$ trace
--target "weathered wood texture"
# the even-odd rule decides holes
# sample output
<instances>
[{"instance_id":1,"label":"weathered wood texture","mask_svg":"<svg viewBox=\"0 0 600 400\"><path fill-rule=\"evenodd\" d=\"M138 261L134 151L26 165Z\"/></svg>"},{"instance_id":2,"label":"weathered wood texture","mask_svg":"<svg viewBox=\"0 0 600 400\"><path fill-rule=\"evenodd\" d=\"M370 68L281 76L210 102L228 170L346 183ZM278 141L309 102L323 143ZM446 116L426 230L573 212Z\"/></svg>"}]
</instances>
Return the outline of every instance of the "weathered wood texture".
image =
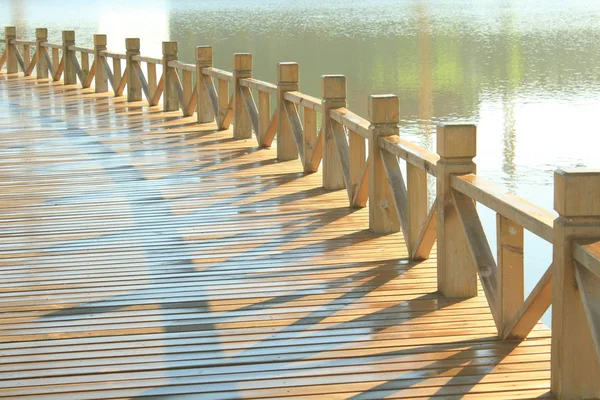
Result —
<instances>
[{"instance_id":1,"label":"weathered wood texture","mask_svg":"<svg viewBox=\"0 0 600 400\"><path fill-rule=\"evenodd\" d=\"M84 399L165 396L202 399L291 397L312 398L436 398L493 399L549 397L550 332L539 325L524 342L500 341L484 296L454 301L436 295L436 257L421 264L410 262L401 234L377 235L368 232L368 209L349 210L345 192L321 189L321 173L305 175L300 160L277 164L275 149L258 150L252 141L231 141L231 130L218 132L214 123L199 125L194 117L182 118L158 110L130 106L123 97L109 98L90 89L67 90L55 83L41 85L0 74L1 223L0 260L0 398Z\"/></svg>"}]
</instances>

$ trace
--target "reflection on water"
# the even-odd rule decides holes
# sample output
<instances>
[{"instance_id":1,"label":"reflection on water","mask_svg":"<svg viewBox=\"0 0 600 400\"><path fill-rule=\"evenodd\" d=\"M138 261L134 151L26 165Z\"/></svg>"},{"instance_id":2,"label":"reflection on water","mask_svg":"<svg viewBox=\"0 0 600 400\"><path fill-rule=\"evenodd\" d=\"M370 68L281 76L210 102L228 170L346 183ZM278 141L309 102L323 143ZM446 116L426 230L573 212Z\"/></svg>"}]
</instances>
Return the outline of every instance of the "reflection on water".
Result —
<instances>
[{"instance_id":1,"label":"reflection on water","mask_svg":"<svg viewBox=\"0 0 600 400\"><path fill-rule=\"evenodd\" d=\"M215 65L230 70L233 52L251 52L255 56L255 77L274 82L277 61L298 61L301 68L301 91L319 96L319 75L327 73L342 73L348 77L348 104L359 114L366 115L367 95L375 93L395 93L401 97L402 134L429 148L434 145L435 122L472 122L479 127L478 164L479 172L516 193L546 208L552 209L552 171L558 166L598 166L598 128L591 122L600 105L600 52L597 44L600 37L600 2L593 0L566 2L559 0L358 0L341 2L332 0L207 0L61 1L60 5L42 0L5 0L8 5L0 16L0 25L16 24L24 37L33 38L35 26L47 26L52 40L59 40L61 29L76 29L80 45L91 45L92 33L108 33L110 49L122 50L126 36L141 37L143 54L160 56L160 41L170 39L180 42L180 58L192 62L194 45L209 44L215 45ZM534 238L527 238L528 289L550 261L549 247ZM493 236L495 218L490 214L485 219L486 226Z\"/></svg>"}]
</instances>

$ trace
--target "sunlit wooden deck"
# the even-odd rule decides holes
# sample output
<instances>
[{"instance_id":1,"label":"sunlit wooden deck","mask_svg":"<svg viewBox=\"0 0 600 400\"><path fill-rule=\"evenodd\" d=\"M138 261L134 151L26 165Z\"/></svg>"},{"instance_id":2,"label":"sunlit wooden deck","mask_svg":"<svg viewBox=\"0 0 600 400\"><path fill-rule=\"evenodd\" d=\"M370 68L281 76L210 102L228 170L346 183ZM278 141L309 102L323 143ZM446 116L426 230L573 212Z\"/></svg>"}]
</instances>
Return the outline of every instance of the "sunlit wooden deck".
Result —
<instances>
[{"instance_id":1,"label":"sunlit wooden deck","mask_svg":"<svg viewBox=\"0 0 600 400\"><path fill-rule=\"evenodd\" d=\"M277 163L274 150L258 150L254 140L233 141L231 131L215 131L215 124L199 125L179 112L167 113L91 91L0 75L1 271L0 398L86 399L159 397L213 399L252 398L449 398L484 399L533 398L550 396L550 331L539 325L525 341L500 341L484 295L465 301L446 300L436 294L435 258L419 264L408 261L402 234L378 236L368 232L368 210L349 210L346 192L322 190L320 173L305 175L299 162Z\"/></svg>"}]
</instances>

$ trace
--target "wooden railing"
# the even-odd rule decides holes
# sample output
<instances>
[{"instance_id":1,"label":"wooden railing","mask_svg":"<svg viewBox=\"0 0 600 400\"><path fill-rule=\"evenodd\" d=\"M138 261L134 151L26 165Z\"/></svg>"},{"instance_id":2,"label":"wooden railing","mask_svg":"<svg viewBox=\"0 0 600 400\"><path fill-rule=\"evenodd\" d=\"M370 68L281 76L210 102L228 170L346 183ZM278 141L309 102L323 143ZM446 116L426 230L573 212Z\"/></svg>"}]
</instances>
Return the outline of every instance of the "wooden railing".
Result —
<instances>
[{"instance_id":1,"label":"wooden railing","mask_svg":"<svg viewBox=\"0 0 600 400\"><path fill-rule=\"evenodd\" d=\"M252 78L252 55L235 53L233 73L213 68L212 46L196 47L196 65L179 62L177 42L163 42L163 58L141 57L139 39L126 39L126 55L106 51L106 35L94 35L94 49L76 47L74 31L64 31L62 44L49 44L46 29L36 29L36 42L17 41L14 27L6 27L5 52L0 59L10 75L21 69L28 76L36 69L38 79L64 80L65 85L79 82L85 89L95 82L95 93L108 93L108 83L116 96L121 96L127 88L127 101L140 102L144 96L149 106L157 106L162 98L163 110L188 117L196 113L198 123L216 123L217 129L226 130L233 122L233 138L249 140L254 132L259 147L269 147L277 137L277 157L280 162L300 158L304 172L311 173L323 168L323 186L327 189L346 189L350 207L369 207L369 229L375 233L384 234L402 231L411 260L428 259L436 241L438 288L441 294L451 298L476 297L479 278L501 339L524 339L553 304L552 369L553 392L563 398L598 398L600 394L600 171L560 170L555 173L555 214L508 193L476 173L476 127L471 125L440 125L437 129L437 155L399 136L399 99L392 95L369 96L369 118L363 118L349 110L346 103L346 78L340 75L321 76L321 99L299 92L299 67L297 63L278 63L277 85ZM554 244L553 261L528 297L524 298L524 230ZM481 204L497 213L497 258L491 252L475 203ZM428 175L437 181L435 193L428 192ZM406 163L406 180L402 172L401 163ZM157 67L160 63L162 74L157 80ZM272 96L276 103L272 114Z\"/></svg>"}]
</instances>

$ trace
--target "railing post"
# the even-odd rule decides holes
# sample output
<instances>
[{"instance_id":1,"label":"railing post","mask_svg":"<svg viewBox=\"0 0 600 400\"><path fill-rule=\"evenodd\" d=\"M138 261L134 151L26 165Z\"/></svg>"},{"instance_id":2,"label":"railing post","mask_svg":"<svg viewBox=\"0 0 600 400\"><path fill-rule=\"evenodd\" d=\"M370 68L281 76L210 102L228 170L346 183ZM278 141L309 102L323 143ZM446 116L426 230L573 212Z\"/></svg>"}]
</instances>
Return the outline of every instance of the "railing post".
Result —
<instances>
[{"instance_id":1,"label":"railing post","mask_svg":"<svg viewBox=\"0 0 600 400\"><path fill-rule=\"evenodd\" d=\"M504 330L514 317L524 303L524 228L517 223L499 214L498 213L496 218L497 234L498 295L499 301L498 303L500 318L502 322L502 330L501 335L504 335Z\"/></svg>"},{"instance_id":2,"label":"railing post","mask_svg":"<svg viewBox=\"0 0 600 400\"><path fill-rule=\"evenodd\" d=\"M378 234L392 233L400 231L400 221L395 208L393 196L387 177L379 144L379 138L389 136L399 136L399 100L397 96L389 95L371 95L369 99L368 106L369 118L371 122L369 144L369 226L371 231Z\"/></svg>"},{"instance_id":3,"label":"railing post","mask_svg":"<svg viewBox=\"0 0 600 400\"><path fill-rule=\"evenodd\" d=\"M206 86L202 70L205 68L213 68L213 51L212 46L197 46L196 51L197 79L197 119L198 123L209 123L214 121L215 117L213 114L212 104Z\"/></svg>"},{"instance_id":4,"label":"railing post","mask_svg":"<svg viewBox=\"0 0 600 400\"><path fill-rule=\"evenodd\" d=\"M277 132L277 160L284 161L294 160L298 158L298 149L293 137L290 123L285 110L284 96L286 92L293 91L297 91L299 86L299 67L298 63L292 62L280 62L278 65L277 75L278 79L278 100L277 107L278 111Z\"/></svg>"},{"instance_id":5,"label":"railing post","mask_svg":"<svg viewBox=\"0 0 600 400\"><path fill-rule=\"evenodd\" d=\"M552 339L551 362L552 390L558 398L573 399L585 399L600 398L600 365L583 305L576 278L576 263L573 257L573 239L600 238L600 171L570 169L555 171L554 207L559 215L554 224L552 299Z\"/></svg>"},{"instance_id":6,"label":"railing post","mask_svg":"<svg viewBox=\"0 0 600 400\"><path fill-rule=\"evenodd\" d=\"M73 65L72 58L72 54L75 55L68 47L75 45L75 31L63 31L62 34L63 43L62 45L64 64L64 76L63 81L64 85L72 85L77 83L77 78L75 66Z\"/></svg>"},{"instance_id":7,"label":"railing post","mask_svg":"<svg viewBox=\"0 0 600 400\"><path fill-rule=\"evenodd\" d=\"M252 78L252 55L247 53L235 53L234 58L233 83L233 135L234 139L248 139L252 137L252 126L249 114L246 108L245 101L240 89L239 82L241 79Z\"/></svg>"},{"instance_id":8,"label":"railing post","mask_svg":"<svg viewBox=\"0 0 600 400\"><path fill-rule=\"evenodd\" d=\"M450 183L451 176L472 173L476 173L476 166L472 159L476 156L476 127L472 125L438 125L437 130L437 151L440 157L437 168L437 250L438 254L437 265L438 289L443 296L450 298L465 298L477 296L477 270L468 246L458 213L454 205Z\"/></svg>"},{"instance_id":9,"label":"railing post","mask_svg":"<svg viewBox=\"0 0 600 400\"><path fill-rule=\"evenodd\" d=\"M337 108L346 107L346 77L342 75L322 75L321 80L322 110L322 122L321 127L324 139L323 148L323 187L332 190L343 189L345 186L342 167L339 157L330 123L330 111Z\"/></svg>"},{"instance_id":10,"label":"railing post","mask_svg":"<svg viewBox=\"0 0 600 400\"><path fill-rule=\"evenodd\" d=\"M104 93L108 92L108 78L104 67L103 58L104 58L100 53L103 51L107 50L107 36L104 34L95 34L93 38L94 44L95 75L95 93Z\"/></svg>"},{"instance_id":11,"label":"railing post","mask_svg":"<svg viewBox=\"0 0 600 400\"><path fill-rule=\"evenodd\" d=\"M175 70L173 67L169 67L168 63L171 61L176 61L178 58L178 43L174 41L170 41L166 42L163 42L162 46L163 54L163 71L164 81L163 104L163 111L167 112L170 111L177 111L180 107L178 93L176 87L176 81Z\"/></svg>"},{"instance_id":12,"label":"railing post","mask_svg":"<svg viewBox=\"0 0 600 400\"><path fill-rule=\"evenodd\" d=\"M36 51L38 56L37 60L36 69L36 79L47 79L49 76L49 71L47 61L43 54L44 48L40 45L48 41L48 37L47 28L36 28Z\"/></svg>"},{"instance_id":13,"label":"railing post","mask_svg":"<svg viewBox=\"0 0 600 400\"><path fill-rule=\"evenodd\" d=\"M17 57L12 47L11 42L12 40L16 40L16 27L12 26L6 26L5 29L5 50L7 55L6 62L6 68L8 74L18 73L18 66Z\"/></svg>"},{"instance_id":14,"label":"railing post","mask_svg":"<svg viewBox=\"0 0 600 400\"><path fill-rule=\"evenodd\" d=\"M140 55L140 38L126 38L126 59L127 81L127 101L130 102L142 101L142 91L141 84L136 73L132 57L135 56Z\"/></svg>"}]
</instances>

